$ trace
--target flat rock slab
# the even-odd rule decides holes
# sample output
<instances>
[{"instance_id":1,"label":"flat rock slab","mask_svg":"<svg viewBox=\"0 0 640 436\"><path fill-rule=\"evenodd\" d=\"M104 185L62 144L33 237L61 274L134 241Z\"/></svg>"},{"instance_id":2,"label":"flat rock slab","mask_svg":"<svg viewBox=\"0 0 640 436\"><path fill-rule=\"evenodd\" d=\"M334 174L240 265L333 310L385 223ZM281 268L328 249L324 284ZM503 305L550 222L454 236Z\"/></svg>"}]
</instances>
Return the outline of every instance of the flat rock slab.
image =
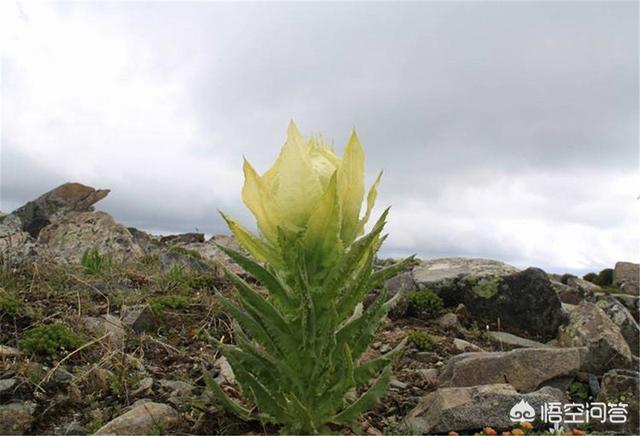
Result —
<instances>
[{"instance_id":1,"label":"flat rock slab","mask_svg":"<svg viewBox=\"0 0 640 436\"><path fill-rule=\"evenodd\" d=\"M122 415L114 419L96 431L96 435L109 435L113 434L118 435L153 434L163 434L177 425L180 421L180 417L177 411L170 406L162 403L147 402L136 407Z\"/></svg>"},{"instance_id":2,"label":"flat rock slab","mask_svg":"<svg viewBox=\"0 0 640 436\"><path fill-rule=\"evenodd\" d=\"M520 348L545 348L549 346L540 342L524 338L505 332L489 331L488 334L490 339L494 342L502 346L508 350Z\"/></svg>"},{"instance_id":3,"label":"flat rock slab","mask_svg":"<svg viewBox=\"0 0 640 436\"><path fill-rule=\"evenodd\" d=\"M521 394L509 384L487 384L477 386L465 387L441 388L423 397L418 404L407 416L403 422L404 429L410 434L421 434L446 433L450 431L454 431L464 434L480 431L483 427L489 426L499 431L511 429L516 425L510 418L510 410L523 399L533 408L538 418L540 412L540 408L544 403L565 401L564 394L558 388L546 387L528 394Z\"/></svg>"},{"instance_id":4,"label":"flat rock slab","mask_svg":"<svg viewBox=\"0 0 640 436\"><path fill-rule=\"evenodd\" d=\"M441 387L459 387L498 383L508 383L520 392L530 392L547 382L563 377L572 377L581 370L582 363L586 358L587 348L524 348L506 352L476 352L459 354L448 361L440 374L439 383Z\"/></svg>"}]
</instances>

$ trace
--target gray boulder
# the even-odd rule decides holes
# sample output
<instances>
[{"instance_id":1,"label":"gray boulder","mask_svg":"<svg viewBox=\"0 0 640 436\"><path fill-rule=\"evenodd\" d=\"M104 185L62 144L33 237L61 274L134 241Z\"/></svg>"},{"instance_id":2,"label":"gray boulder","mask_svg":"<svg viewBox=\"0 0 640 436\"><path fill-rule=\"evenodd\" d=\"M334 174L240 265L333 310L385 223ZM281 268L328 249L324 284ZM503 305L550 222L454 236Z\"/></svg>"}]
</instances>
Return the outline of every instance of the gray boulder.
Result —
<instances>
[{"instance_id":1,"label":"gray boulder","mask_svg":"<svg viewBox=\"0 0 640 436\"><path fill-rule=\"evenodd\" d=\"M568 325L561 327L558 340L561 346L576 347L589 347L588 360L585 364L584 369L597 374L602 374L611 369L618 368L628 368L632 366L632 355L628 345L619 328L605 313L602 309L589 302L583 302L577 306L565 305L569 310L570 321Z\"/></svg>"},{"instance_id":2,"label":"gray boulder","mask_svg":"<svg viewBox=\"0 0 640 436\"><path fill-rule=\"evenodd\" d=\"M96 431L95 435L117 435L150 434L160 432L170 432L180 421L180 416L177 411L167 404L148 402L136 406L133 409L114 419Z\"/></svg>"},{"instance_id":3,"label":"gray boulder","mask_svg":"<svg viewBox=\"0 0 640 436\"><path fill-rule=\"evenodd\" d=\"M618 262L615 264L613 276L614 285L620 288L623 293L634 295L640 295L640 264L628 262Z\"/></svg>"},{"instance_id":4,"label":"gray boulder","mask_svg":"<svg viewBox=\"0 0 640 436\"><path fill-rule=\"evenodd\" d=\"M108 254L119 260L127 260L143 255L142 249L135 242L130 232L123 225L116 223L112 216L104 212L69 212L59 221L49 225L39 231L38 242L46 247L46 252L50 257L60 261L71 263L78 262L86 250L95 248L102 254Z\"/></svg>"},{"instance_id":5,"label":"gray boulder","mask_svg":"<svg viewBox=\"0 0 640 436\"><path fill-rule=\"evenodd\" d=\"M587 348L524 348L506 352L476 352L459 354L450 359L440 373L439 381L440 387L458 387L497 383L508 383L520 392L530 392L551 381L560 378L571 378L577 374L586 358Z\"/></svg>"},{"instance_id":6,"label":"gray boulder","mask_svg":"<svg viewBox=\"0 0 640 436\"><path fill-rule=\"evenodd\" d=\"M594 430L599 431L613 432L620 434L636 435L640 434L640 394L639 390L640 382L640 373L636 370L627 370L618 369L607 372L602 378L601 389L597 397L597 402L612 403L620 403L627 404L627 421L624 423L615 423L607 422L603 423L597 420L593 420L592 423Z\"/></svg>"},{"instance_id":7,"label":"gray boulder","mask_svg":"<svg viewBox=\"0 0 640 436\"><path fill-rule=\"evenodd\" d=\"M535 268L528 269L505 276L492 283L474 286L465 295L464 305L469 309L473 316L491 325L498 326L502 330L518 334L524 334L546 340L552 339L557 335L558 329L567 319L559 298L548 277L544 271Z\"/></svg>"},{"instance_id":8,"label":"gray boulder","mask_svg":"<svg viewBox=\"0 0 640 436\"><path fill-rule=\"evenodd\" d=\"M638 356L640 351L640 327L629 311L627 309L620 301L613 296L610 295L600 300L595 304L601 308L618 327L622 335L628 344L631 351L634 355Z\"/></svg>"},{"instance_id":9,"label":"gray boulder","mask_svg":"<svg viewBox=\"0 0 640 436\"><path fill-rule=\"evenodd\" d=\"M513 407L521 401L525 401L538 416L541 406L545 403L566 401L563 392L558 389L546 386L537 391L526 394L521 394L509 384L486 384L477 386L465 387L441 388L423 397L415 408L404 419L403 426L407 433L416 434L446 433L450 431L455 431L464 434L472 434L477 431L481 431L483 427L489 426L498 431L508 430L517 426L510 418L510 413ZM537 418L534 424L538 423Z\"/></svg>"},{"instance_id":10,"label":"gray boulder","mask_svg":"<svg viewBox=\"0 0 640 436\"><path fill-rule=\"evenodd\" d=\"M37 237L42 229L48 225L57 221L62 216L71 211L81 212L92 211L92 205L99 201L108 195L109 190L97 190L91 187L83 185L79 183L66 183L42 195L36 199L27 203L13 212L12 215L17 216L20 220L22 225L22 229L33 237Z\"/></svg>"},{"instance_id":11,"label":"gray boulder","mask_svg":"<svg viewBox=\"0 0 640 436\"><path fill-rule=\"evenodd\" d=\"M420 290L431 289L440 294L446 306L453 306L463 302L463 297L470 284L477 284L511 274L519 270L515 267L495 260L471 258L441 258L422 261L412 269L413 280Z\"/></svg>"}]
</instances>

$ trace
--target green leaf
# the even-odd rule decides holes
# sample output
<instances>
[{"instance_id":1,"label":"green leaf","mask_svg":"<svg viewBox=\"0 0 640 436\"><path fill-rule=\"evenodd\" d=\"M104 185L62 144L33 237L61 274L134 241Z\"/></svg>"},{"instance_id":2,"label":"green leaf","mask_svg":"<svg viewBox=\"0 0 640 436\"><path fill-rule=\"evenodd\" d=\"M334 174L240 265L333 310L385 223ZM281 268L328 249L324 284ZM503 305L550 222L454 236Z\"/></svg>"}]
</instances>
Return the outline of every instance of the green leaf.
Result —
<instances>
[{"instance_id":1,"label":"green leaf","mask_svg":"<svg viewBox=\"0 0 640 436\"><path fill-rule=\"evenodd\" d=\"M357 367L354 372L355 383L359 386L367 383L372 378L389 365L403 350L407 342L407 338L404 338L394 349L379 357L371 360Z\"/></svg>"},{"instance_id":2,"label":"green leaf","mask_svg":"<svg viewBox=\"0 0 640 436\"><path fill-rule=\"evenodd\" d=\"M258 261L267 262L275 267L281 266L282 262L277 252L273 247L250 232L238 223L220 211L220 213L234 235L239 244L255 257Z\"/></svg>"},{"instance_id":3,"label":"green leaf","mask_svg":"<svg viewBox=\"0 0 640 436\"><path fill-rule=\"evenodd\" d=\"M332 421L337 424L347 424L357 419L361 413L375 405L384 395L390 382L391 371L389 366L387 366L371 388L366 392L357 400L333 418Z\"/></svg>"},{"instance_id":4,"label":"green leaf","mask_svg":"<svg viewBox=\"0 0 640 436\"><path fill-rule=\"evenodd\" d=\"M273 274L254 261L240 253L230 248L217 244L215 245L231 258L235 262L247 272L257 279L263 285L267 288L272 296L279 302L289 308L293 307L295 302L290 292L280 280Z\"/></svg>"},{"instance_id":5,"label":"green leaf","mask_svg":"<svg viewBox=\"0 0 640 436\"><path fill-rule=\"evenodd\" d=\"M204 381L208 389L212 394L223 406L223 407L243 420L248 421L254 419L252 416L250 411L228 397L213 379L206 369L202 367Z\"/></svg>"}]
</instances>

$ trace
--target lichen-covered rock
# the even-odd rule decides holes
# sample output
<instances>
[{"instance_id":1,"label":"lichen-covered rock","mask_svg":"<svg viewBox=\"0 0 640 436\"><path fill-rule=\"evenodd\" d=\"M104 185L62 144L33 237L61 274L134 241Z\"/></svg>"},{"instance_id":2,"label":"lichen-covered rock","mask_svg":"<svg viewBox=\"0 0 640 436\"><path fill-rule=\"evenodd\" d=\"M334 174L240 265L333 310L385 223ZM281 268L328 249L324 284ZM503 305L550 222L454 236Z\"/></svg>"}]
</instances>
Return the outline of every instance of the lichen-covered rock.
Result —
<instances>
[{"instance_id":1,"label":"lichen-covered rock","mask_svg":"<svg viewBox=\"0 0 640 436\"><path fill-rule=\"evenodd\" d=\"M53 258L60 261L71 263L79 262L86 250L96 248L100 254L107 254L118 260L129 260L143 254L142 250L135 242L130 232L123 225L116 223L108 213L100 212L70 212L59 222L49 225L41 230L37 241L46 246L46 253Z\"/></svg>"},{"instance_id":2,"label":"lichen-covered rock","mask_svg":"<svg viewBox=\"0 0 640 436\"><path fill-rule=\"evenodd\" d=\"M614 297L610 295L605 298L599 300L595 305L603 310L618 327L622 335L628 344L631 351L634 355L638 356L640 349L640 327L631 314L623 304Z\"/></svg>"},{"instance_id":3,"label":"lichen-covered rock","mask_svg":"<svg viewBox=\"0 0 640 436\"><path fill-rule=\"evenodd\" d=\"M617 369L607 372L602 379L601 388L596 401L607 403L620 403L627 404L627 421L624 423L615 423L607 422L603 423L598 420L592 420L593 429L597 431L608 432L613 432L617 434L637 435L640 434L640 373L636 370L628 370Z\"/></svg>"},{"instance_id":4,"label":"lichen-covered rock","mask_svg":"<svg viewBox=\"0 0 640 436\"><path fill-rule=\"evenodd\" d=\"M28 402L19 402L0 405L0 435L18 435L25 434L29 431L34 419L33 415L36 408L36 404L26 401Z\"/></svg>"},{"instance_id":5,"label":"lichen-covered rock","mask_svg":"<svg viewBox=\"0 0 640 436\"><path fill-rule=\"evenodd\" d=\"M96 431L95 435L131 435L156 434L164 434L164 432L168 432L180 422L180 416L177 411L167 404L147 402L136 407L111 421Z\"/></svg>"},{"instance_id":6,"label":"lichen-covered rock","mask_svg":"<svg viewBox=\"0 0 640 436\"><path fill-rule=\"evenodd\" d=\"M583 301L595 301L596 297L594 292L591 288L580 285L576 280L581 280L579 279L570 278L567 282L573 283L570 285L551 280L551 282L558 295L561 302L568 304L576 305ZM583 280L580 281L582 282L591 284Z\"/></svg>"},{"instance_id":7,"label":"lichen-covered rock","mask_svg":"<svg viewBox=\"0 0 640 436\"><path fill-rule=\"evenodd\" d=\"M640 264L628 262L617 262L614 269L613 280L615 286L619 287L622 292L633 295L640 295Z\"/></svg>"},{"instance_id":8,"label":"lichen-covered rock","mask_svg":"<svg viewBox=\"0 0 640 436\"><path fill-rule=\"evenodd\" d=\"M499 278L492 289L485 285L476 285L466 292L464 304L468 307L473 316L489 324L513 333L522 333L546 340L554 338L557 334L559 326L566 322L567 318L559 298L548 277L544 271L536 268L530 268Z\"/></svg>"},{"instance_id":9,"label":"lichen-covered rock","mask_svg":"<svg viewBox=\"0 0 640 436\"><path fill-rule=\"evenodd\" d=\"M477 285L518 271L516 267L494 260L470 258L442 258L438 259L424 260L414 267L412 271L414 281L420 290L429 289L436 291L443 298L445 305L452 306L462 302L464 292L469 283Z\"/></svg>"},{"instance_id":10,"label":"lichen-covered rock","mask_svg":"<svg viewBox=\"0 0 640 436\"><path fill-rule=\"evenodd\" d=\"M11 213L21 219L23 230L35 238L43 228L57 221L67 213L73 211L79 212L92 211L92 205L99 201L108 195L109 190L97 190L91 187L83 185L79 183L66 183L42 195L36 199L27 203Z\"/></svg>"},{"instance_id":11,"label":"lichen-covered rock","mask_svg":"<svg viewBox=\"0 0 640 436\"><path fill-rule=\"evenodd\" d=\"M579 372L586 357L587 348L524 348L506 352L474 352L460 354L451 358L441 372L439 382L441 387L456 387L507 382L520 392L530 392L550 381L562 377L572 377Z\"/></svg>"},{"instance_id":12,"label":"lichen-covered rock","mask_svg":"<svg viewBox=\"0 0 640 436\"><path fill-rule=\"evenodd\" d=\"M442 388L423 397L415 408L404 419L403 426L407 433L414 434L445 434L452 430L463 434L471 434L487 426L499 431L512 429L515 425L510 418L510 410L523 399L536 413L543 404L554 402L564 403L566 400L563 393L558 389L546 386L537 391L526 394L521 394L509 384L484 384L478 386ZM534 424L539 424L539 412L537 418Z\"/></svg>"},{"instance_id":13,"label":"lichen-covered rock","mask_svg":"<svg viewBox=\"0 0 640 436\"><path fill-rule=\"evenodd\" d=\"M592 303L583 302L577 306L568 306L570 321L568 325L561 327L559 337L560 346L570 346L589 347L588 360L585 364L585 370L598 374L602 374L611 369L618 368L630 368L633 364L632 355L629 347L618 326L608 317L604 311Z\"/></svg>"}]
</instances>

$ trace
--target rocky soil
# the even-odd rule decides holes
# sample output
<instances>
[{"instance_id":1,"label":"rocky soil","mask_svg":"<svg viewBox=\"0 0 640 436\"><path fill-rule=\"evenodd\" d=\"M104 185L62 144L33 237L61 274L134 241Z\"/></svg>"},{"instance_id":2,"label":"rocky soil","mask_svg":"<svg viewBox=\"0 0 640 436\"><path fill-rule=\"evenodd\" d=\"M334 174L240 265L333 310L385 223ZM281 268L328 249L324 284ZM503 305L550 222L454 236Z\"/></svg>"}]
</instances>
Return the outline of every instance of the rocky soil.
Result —
<instances>
[{"instance_id":1,"label":"rocky soil","mask_svg":"<svg viewBox=\"0 0 640 436\"><path fill-rule=\"evenodd\" d=\"M217 261L242 273L215 245L237 246L229 236L215 236L207 241L202 234L194 233L159 237L119 224L107 213L94 211L93 205L109 193L72 182L52 190L9 214L0 216L0 434L272 434L278 430L255 422L244 422L226 412L205 392L202 374L207 370L230 396L242 397L231 369L212 342L212 338L230 340L230 321L217 301L217 295L232 295L231 286L221 277ZM619 261L599 285L573 276L548 274L537 268L519 269L495 260L451 258L420 260L387 284L390 296L401 291L405 293L367 352L365 360L383 354L409 335L409 345L395 364L388 396L360 419L359 427L340 429L345 434L499 433L505 431L515 434L548 432L550 426L536 418L530 426L511 422L509 412L522 399L537 410L544 403L628 403L627 423L565 423L563 432L578 433L640 434L638 384L640 265Z\"/></svg>"}]
</instances>

